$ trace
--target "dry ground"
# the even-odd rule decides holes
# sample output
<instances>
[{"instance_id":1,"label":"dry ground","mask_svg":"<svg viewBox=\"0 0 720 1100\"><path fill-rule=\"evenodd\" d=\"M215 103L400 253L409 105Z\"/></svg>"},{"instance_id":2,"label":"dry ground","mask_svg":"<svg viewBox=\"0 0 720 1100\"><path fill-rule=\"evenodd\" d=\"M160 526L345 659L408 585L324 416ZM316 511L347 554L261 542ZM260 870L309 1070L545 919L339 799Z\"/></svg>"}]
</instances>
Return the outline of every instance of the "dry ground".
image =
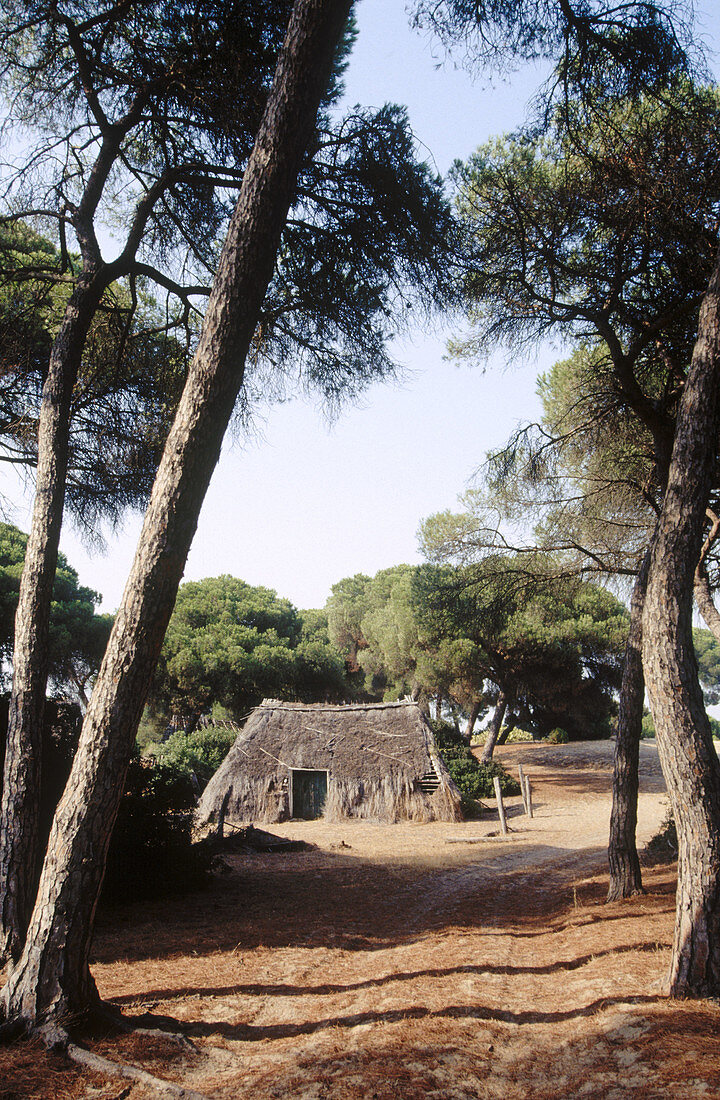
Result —
<instances>
[{"instance_id":1,"label":"dry ground","mask_svg":"<svg viewBox=\"0 0 720 1100\"><path fill-rule=\"evenodd\" d=\"M517 799L510 800L511 836L500 840L495 816L459 825L285 824L274 831L312 842L309 852L229 855L230 871L199 895L105 913L100 919L92 966L101 992L130 1016L150 1012L163 1024L179 1021L198 1049L188 1054L164 1040L95 1037L92 1047L116 1059L125 1059L214 1098L336 1100L588 1098L720 1097L720 1011L715 1004L669 1003L661 994L673 924L674 867L646 868L646 896L606 906L605 849L610 801L611 744L590 745L505 747L498 753L509 767L522 760L533 781L535 817L527 820ZM0 1098L147 1098L151 1091L79 1072L26 1044L0 1050ZM655 744L642 744L639 836L642 843L655 833L666 811Z\"/></svg>"}]
</instances>

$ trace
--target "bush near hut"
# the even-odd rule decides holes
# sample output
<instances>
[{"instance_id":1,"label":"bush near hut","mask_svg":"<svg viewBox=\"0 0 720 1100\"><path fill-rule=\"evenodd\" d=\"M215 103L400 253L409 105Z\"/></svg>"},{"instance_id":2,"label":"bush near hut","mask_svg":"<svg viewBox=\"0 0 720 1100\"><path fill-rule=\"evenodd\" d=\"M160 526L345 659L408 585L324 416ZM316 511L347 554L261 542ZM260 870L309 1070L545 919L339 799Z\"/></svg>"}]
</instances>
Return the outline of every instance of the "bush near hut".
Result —
<instances>
[{"instance_id":1,"label":"bush near hut","mask_svg":"<svg viewBox=\"0 0 720 1100\"><path fill-rule=\"evenodd\" d=\"M237 738L237 728L222 728L214 725L201 728L197 728L190 733L180 730L174 733L163 743L152 748L153 755L161 765L170 766L189 778L194 775L202 792L219 767Z\"/></svg>"},{"instance_id":2,"label":"bush near hut","mask_svg":"<svg viewBox=\"0 0 720 1100\"><path fill-rule=\"evenodd\" d=\"M193 788L189 776L176 767L142 759L136 754L129 767L125 788L111 842L102 898L104 902L129 901L190 889L201 884L209 868L211 855L205 848L191 843L191 821L195 802ZM48 699L45 706L43 733L43 767L40 802L41 849L45 848L55 810L68 778L77 745L82 716L78 705L59 699ZM7 728L8 698L4 694L0 698L0 790L2 779L2 763Z\"/></svg>"},{"instance_id":3,"label":"bush near hut","mask_svg":"<svg viewBox=\"0 0 720 1100\"><path fill-rule=\"evenodd\" d=\"M191 832L195 801L193 787L189 774L175 764L143 758L136 754L131 761L109 852L102 898L112 904L174 894L200 887L207 877L212 857L209 844L192 842Z\"/></svg>"},{"instance_id":4,"label":"bush near hut","mask_svg":"<svg viewBox=\"0 0 720 1100\"><path fill-rule=\"evenodd\" d=\"M500 781L501 789L504 795L515 795L520 793L519 785L498 762L481 763L473 754L458 731L447 723L431 723L437 747L447 766L451 776L462 795L462 808L465 815L470 817L476 810L476 800L495 796L493 780L496 776Z\"/></svg>"}]
</instances>

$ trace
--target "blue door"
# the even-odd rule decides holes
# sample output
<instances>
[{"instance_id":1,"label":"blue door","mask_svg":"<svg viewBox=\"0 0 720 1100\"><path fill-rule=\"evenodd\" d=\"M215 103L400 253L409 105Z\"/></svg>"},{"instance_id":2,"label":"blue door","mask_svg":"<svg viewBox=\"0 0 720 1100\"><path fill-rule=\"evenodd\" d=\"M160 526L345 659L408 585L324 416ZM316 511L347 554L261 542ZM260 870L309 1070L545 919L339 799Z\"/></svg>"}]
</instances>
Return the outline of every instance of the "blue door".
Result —
<instances>
[{"instance_id":1,"label":"blue door","mask_svg":"<svg viewBox=\"0 0 720 1100\"><path fill-rule=\"evenodd\" d=\"M292 770L292 793L293 817L308 820L312 820L322 816L327 796L327 772L317 770Z\"/></svg>"}]
</instances>

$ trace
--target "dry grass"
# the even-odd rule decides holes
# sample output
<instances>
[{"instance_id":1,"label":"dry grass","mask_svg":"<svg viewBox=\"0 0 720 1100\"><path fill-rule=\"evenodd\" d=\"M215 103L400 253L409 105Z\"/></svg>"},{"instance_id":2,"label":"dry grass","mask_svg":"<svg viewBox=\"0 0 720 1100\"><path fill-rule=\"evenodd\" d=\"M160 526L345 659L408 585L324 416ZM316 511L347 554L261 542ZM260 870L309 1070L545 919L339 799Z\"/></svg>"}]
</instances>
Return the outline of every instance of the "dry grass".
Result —
<instances>
[{"instance_id":1,"label":"dry grass","mask_svg":"<svg viewBox=\"0 0 720 1100\"><path fill-rule=\"evenodd\" d=\"M609 746L557 746L550 758L532 756L532 745L504 749L506 763L522 759L534 782L536 819L522 817L518 800L510 800L511 836L495 839L496 821L449 824L374 826L369 824L287 823L276 831L313 842L313 849L293 853L228 855L231 872L206 892L169 903L131 907L101 916L93 966L101 992L131 1016L149 1012L161 1027L175 1019L199 1048L197 1057L145 1036L93 1039L94 1048L112 1058L122 1058L216 1098L255 1100L292 1095L300 1100L390 1100L487 1098L549 1100L583 1097L613 1100L720 1096L720 1011L712 1004L670 1003L661 995L673 924L673 866L646 868L647 895L623 903L605 904L604 847L609 806ZM17 1083L0 1097L143 1097L141 1089L100 1082L58 1065L36 1047L20 1046L2 1051L5 1084L15 1075ZM664 816L662 787L653 753L644 747L639 834L646 840ZM446 843L464 836L477 844Z\"/></svg>"}]
</instances>

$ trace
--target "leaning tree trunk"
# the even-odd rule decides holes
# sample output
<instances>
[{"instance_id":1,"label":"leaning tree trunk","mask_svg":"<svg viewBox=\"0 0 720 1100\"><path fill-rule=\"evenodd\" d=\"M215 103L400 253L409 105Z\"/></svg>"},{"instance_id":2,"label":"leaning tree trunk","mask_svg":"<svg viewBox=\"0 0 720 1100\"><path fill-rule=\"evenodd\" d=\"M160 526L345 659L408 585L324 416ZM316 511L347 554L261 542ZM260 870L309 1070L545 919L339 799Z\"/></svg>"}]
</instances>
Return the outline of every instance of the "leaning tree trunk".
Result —
<instances>
[{"instance_id":1,"label":"leaning tree trunk","mask_svg":"<svg viewBox=\"0 0 720 1100\"><path fill-rule=\"evenodd\" d=\"M624 660L614 756L613 792L608 853L610 877L607 901L614 901L643 892L642 878L636 843L637 811L639 783L638 769L645 687L642 660L642 619L650 558L649 549L645 555L633 588L630 610L630 625Z\"/></svg>"},{"instance_id":2,"label":"leaning tree trunk","mask_svg":"<svg viewBox=\"0 0 720 1100\"><path fill-rule=\"evenodd\" d=\"M715 605L711 588L707 567L707 557L720 531L720 518L709 507L705 512L711 523L711 529L705 541L700 554L700 559L696 568L694 580L694 595L698 609L708 628L716 639L720 642L720 613Z\"/></svg>"},{"instance_id":3,"label":"leaning tree trunk","mask_svg":"<svg viewBox=\"0 0 720 1100\"><path fill-rule=\"evenodd\" d=\"M698 609L707 627L711 632L716 640L720 641L720 614L715 605L705 564L701 563L697 567L694 580L694 594Z\"/></svg>"},{"instance_id":4,"label":"leaning tree trunk","mask_svg":"<svg viewBox=\"0 0 720 1100\"><path fill-rule=\"evenodd\" d=\"M35 896L39 866L38 833L42 727L48 672L48 637L50 612L64 505L67 470L71 399L88 330L102 291L95 278L82 274L68 305L62 326L54 342L43 392L38 431L38 460L34 507L21 582L15 624L12 695L10 701L0 816L0 962L19 958Z\"/></svg>"},{"instance_id":5,"label":"leaning tree trunk","mask_svg":"<svg viewBox=\"0 0 720 1100\"><path fill-rule=\"evenodd\" d=\"M490 762L499 736L502 723L508 703L507 695L502 691L500 691L494 713L488 728L488 732L481 758L481 762L486 763Z\"/></svg>"},{"instance_id":6,"label":"leaning tree trunk","mask_svg":"<svg viewBox=\"0 0 720 1100\"><path fill-rule=\"evenodd\" d=\"M482 702L478 700L473 703L466 727L465 739L469 745L471 742L476 723L482 708Z\"/></svg>"},{"instance_id":7,"label":"leaning tree trunk","mask_svg":"<svg viewBox=\"0 0 720 1100\"><path fill-rule=\"evenodd\" d=\"M517 724L517 715L511 713L497 738L496 747L506 744L510 733L514 730Z\"/></svg>"},{"instance_id":8,"label":"leaning tree trunk","mask_svg":"<svg viewBox=\"0 0 720 1100\"><path fill-rule=\"evenodd\" d=\"M128 762L149 684L158 657L204 497L243 378L244 363L262 303L302 160L314 127L318 105L329 78L333 55L349 14L350 0L296 0L273 84L221 256L198 347L156 477L135 558L86 715L70 778L56 813L24 950L1 995L6 1017L31 1027L92 1009L96 994L88 963L90 940L111 831L117 812Z\"/></svg>"},{"instance_id":9,"label":"leaning tree trunk","mask_svg":"<svg viewBox=\"0 0 720 1100\"><path fill-rule=\"evenodd\" d=\"M720 257L701 307L698 337L679 409L673 454L666 493L653 542L643 622L643 654L646 682L658 740L658 746L677 827L679 860L675 930L669 984L673 996L720 996L720 770L698 680L692 637L693 579L701 543L703 519L715 468L720 399Z\"/></svg>"}]
</instances>

